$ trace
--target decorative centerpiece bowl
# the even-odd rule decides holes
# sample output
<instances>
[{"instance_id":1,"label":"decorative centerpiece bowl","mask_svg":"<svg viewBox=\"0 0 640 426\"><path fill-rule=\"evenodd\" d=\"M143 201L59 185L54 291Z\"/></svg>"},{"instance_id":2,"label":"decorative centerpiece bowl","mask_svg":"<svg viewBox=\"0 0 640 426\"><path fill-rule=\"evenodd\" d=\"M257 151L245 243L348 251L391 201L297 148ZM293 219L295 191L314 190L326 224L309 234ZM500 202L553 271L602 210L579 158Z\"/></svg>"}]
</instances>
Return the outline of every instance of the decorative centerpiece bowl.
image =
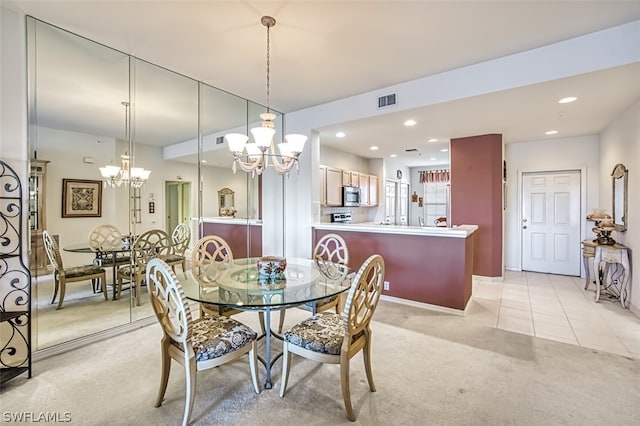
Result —
<instances>
[{"instance_id":1,"label":"decorative centerpiece bowl","mask_svg":"<svg viewBox=\"0 0 640 426\"><path fill-rule=\"evenodd\" d=\"M259 258L257 264L258 272L261 277L271 277L273 278L282 276L285 270L287 265L286 258L282 257L274 256L265 256Z\"/></svg>"}]
</instances>

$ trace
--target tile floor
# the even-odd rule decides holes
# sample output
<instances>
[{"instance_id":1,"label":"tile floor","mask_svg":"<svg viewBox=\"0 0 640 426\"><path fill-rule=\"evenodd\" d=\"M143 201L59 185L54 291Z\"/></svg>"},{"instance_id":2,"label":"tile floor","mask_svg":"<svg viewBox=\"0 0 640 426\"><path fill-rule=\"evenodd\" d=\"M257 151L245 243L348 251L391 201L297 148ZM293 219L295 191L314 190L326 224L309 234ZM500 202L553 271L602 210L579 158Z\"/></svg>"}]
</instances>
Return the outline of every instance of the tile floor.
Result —
<instances>
[{"instance_id":1,"label":"tile floor","mask_svg":"<svg viewBox=\"0 0 640 426\"><path fill-rule=\"evenodd\" d=\"M506 271L503 282L474 281L474 301L468 312L468 318L490 326L509 331L640 359L640 319L627 309L623 309L618 301L600 299L599 303L594 302L595 288L593 283L588 290L584 290L584 278L539 273Z\"/></svg>"}]
</instances>

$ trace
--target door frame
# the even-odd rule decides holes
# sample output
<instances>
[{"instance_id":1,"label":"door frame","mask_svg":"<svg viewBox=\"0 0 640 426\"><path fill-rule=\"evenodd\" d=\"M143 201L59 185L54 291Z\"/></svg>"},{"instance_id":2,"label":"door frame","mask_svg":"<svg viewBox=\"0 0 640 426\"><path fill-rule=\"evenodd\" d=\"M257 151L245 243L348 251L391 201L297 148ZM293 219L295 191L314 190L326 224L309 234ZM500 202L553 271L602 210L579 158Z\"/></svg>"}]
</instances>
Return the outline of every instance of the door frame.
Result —
<instances>
[{"instance_id":1,"label":"door frame","mask_svg":"<svg viewBox=\"0 0 640 426\"><path fill-rule=\"evenodd\" d=\"M517 215L515 219L518 232L516 232L516 245L518 252L518 271L522 271L522 257L523 253L522 240L523 242L521 221L523 212L522 210L523 196L522 183L523 185L523 175L529 173L551 173L575 171L580 171L580 213L581 217L580 222L580 240L586 240L586 220L587 212L586 207L587 187L587 169L585 165L580 167L567 167L548 169L550 168L537 169L519 169L517 173ZM581 277L584 277L584 267L583 262L580 262L581 267Z\"/></svg>"}]
</instances>

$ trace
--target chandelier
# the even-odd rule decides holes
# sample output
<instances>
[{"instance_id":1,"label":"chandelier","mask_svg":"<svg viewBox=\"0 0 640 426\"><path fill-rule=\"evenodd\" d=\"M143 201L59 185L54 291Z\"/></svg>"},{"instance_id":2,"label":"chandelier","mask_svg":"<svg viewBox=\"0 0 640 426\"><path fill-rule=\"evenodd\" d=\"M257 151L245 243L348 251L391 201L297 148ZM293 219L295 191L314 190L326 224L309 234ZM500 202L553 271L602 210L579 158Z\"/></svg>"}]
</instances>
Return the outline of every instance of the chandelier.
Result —
<instances>
[{"instance_id":1,"label":"chandelier","mask_svg":"<svg viewBox=\"0 0 640 426\"><path fill-rule=\"evenodd\" d=\"M248 143L249 136L239 133L225 134L229 149L234 156L232 169L235 174L237 166L244 171L260 174L271 164L278 174L287 174L295 166L299 171L298 158L302 152L308 136L297 134L290 134L285 136L286 142L278 144L279 154L274 149L273 137L275 133L275 127L274 120L277 116L270 112L270 28L276 25L276 20L269 16L263 16L260 23L267 28L266 69L266 90L267 112L259 115L262 120L261 126L250 129L255 142Z\"/></svg>"},{"instance_id":2,"label":"chandelier","mask_svg":"<svg viewBox=\"0 0 640 426\"><path fill-rule=\"evenodd\" d=\"M136 167L130 167L130 158L126 151L124 155L121 155L121 167L111 165L107 165L99 168L102 177L104 182L104 187L115 188L123 185L128 186L129 184L134 188L140 188L146 181L149 177L151 171ZM122 105L125 106L125 134L128 139L128 112L129 102L122 102Z\"/></svg>"}]
</instances>

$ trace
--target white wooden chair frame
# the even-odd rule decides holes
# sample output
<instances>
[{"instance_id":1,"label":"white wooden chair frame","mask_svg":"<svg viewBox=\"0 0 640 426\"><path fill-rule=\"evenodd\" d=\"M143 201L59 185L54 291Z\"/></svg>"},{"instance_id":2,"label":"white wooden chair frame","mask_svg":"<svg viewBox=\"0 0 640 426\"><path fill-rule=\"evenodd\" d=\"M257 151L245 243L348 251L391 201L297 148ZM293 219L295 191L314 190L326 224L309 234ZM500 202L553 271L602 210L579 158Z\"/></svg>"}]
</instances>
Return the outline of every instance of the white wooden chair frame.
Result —
<instances>
[{"instance_id":1,"label":"white wooden chair frame","mask_svg":"<svg viewBox=\"0 0 640 426\"><path fill-rule=\"evenodd\" d=\"M43 231L43 239L45 250L54 270L54 281L53 296L51 302L53 304L59 291L60 292L58 304L56 310L61 309L66 291L66 287L67 283L86 281L91 279L92 288L95 289L96 280L100 280L100 282L105 300L108 300L105 269L94 267L95 273L85 274L73 277L67 276L67 272L71 269L65 270L58 246L54 238L50 235L48 231ZM89 267L94 265L85 265Z\"/></svg>"},{"instance_id":2,"label":"white wooden chair frame","mask_svg":"<svg viewBox=\"0 0 640 426\"><path fill-rule=\"evenodd\" d=\"M252 381L255 392L259 394L257 363L257 343L255 339L237 350L219 357L203 361L197 361L191 338L191 329L192 317L189 303L179 282L167 263L157 258L149 260L146 271L146 279L152 306L157 318L163 329L163 337L161 341L162 371L159 391L155 403L155 407L161 406L166 390L170 373L171 359L175 360L185 368L186 390L186 398L182 425L188 425L195 397L196 381L196 372L219 366L236 359L248 353Z\"/></svg>"},{"instance_id":3,"label":"white wooden chair frame","mask_svg":"<svg viewBox=\"0 0 640 426\"><path fill-rule=\"evenodd\" d=\"M361 267L356 276L350 290L342 313L345 332L340 354L334 355L311 351L285 341L283 343L283 370L279 396L283 397L286 389L291 363L291 353L322 363L340 364L340 371L343 399L349 420L355 421L356 417L351 403L349 379L349 363L351 358L362 349L367 378L371 392L376 391L371 368L371 335L370 322L379 300L382 291L385 267L383 258L376 254L368 258Z\"/></svg>"}]
</instances>

